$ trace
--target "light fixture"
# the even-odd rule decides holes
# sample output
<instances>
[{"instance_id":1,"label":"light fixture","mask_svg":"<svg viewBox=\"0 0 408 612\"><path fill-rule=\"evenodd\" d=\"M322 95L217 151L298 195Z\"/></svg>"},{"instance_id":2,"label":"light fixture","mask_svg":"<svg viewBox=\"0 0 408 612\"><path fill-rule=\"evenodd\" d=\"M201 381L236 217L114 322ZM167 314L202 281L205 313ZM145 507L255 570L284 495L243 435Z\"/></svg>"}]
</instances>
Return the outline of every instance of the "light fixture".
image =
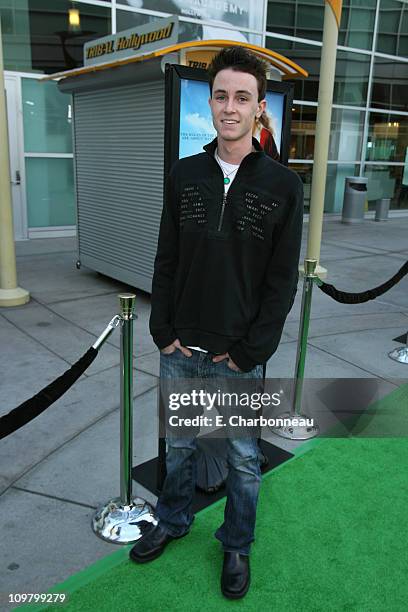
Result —
<instances>
[{"instance_id":1,"label":"light fixture","mask_svg":"<svg viewBox=\"0 0 408 612\"><path fill-rule=\"evenodd\" d=\"M72 30L76 30L80 28L80 17L79 10L75 8L70 8L68 12L69 25L69 29Z\"/></svg>"}]
</instances>

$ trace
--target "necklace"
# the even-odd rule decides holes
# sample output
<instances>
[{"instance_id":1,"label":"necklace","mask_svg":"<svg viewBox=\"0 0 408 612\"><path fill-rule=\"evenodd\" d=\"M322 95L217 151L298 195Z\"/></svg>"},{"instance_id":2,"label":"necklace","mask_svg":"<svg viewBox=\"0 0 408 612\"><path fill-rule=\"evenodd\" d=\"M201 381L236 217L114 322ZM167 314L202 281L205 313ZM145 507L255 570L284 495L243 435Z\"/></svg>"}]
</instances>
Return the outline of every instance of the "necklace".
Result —
<instances>
[{"instance_id":1,"label":"necklace","mask_svg":"<svg viewBox=\"0 0 408 612\"><path fill-rule=\"evenodd\" d=\"M224 184L227 185L232 181L229 177L229 176L238 171L238 167L233 169L232 171L226 172L226 171L222 163L222 161L219 157L217 149L215 152L216 158L223 172L224 176Z\"/></svg>"}]
</instances>

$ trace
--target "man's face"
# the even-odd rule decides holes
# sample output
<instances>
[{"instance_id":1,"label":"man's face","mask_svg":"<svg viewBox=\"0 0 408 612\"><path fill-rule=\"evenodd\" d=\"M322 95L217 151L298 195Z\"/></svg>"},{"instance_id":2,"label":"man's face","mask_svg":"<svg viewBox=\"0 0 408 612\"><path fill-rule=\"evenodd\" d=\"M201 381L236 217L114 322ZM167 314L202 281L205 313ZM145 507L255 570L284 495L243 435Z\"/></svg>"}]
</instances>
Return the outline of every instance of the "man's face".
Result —
<instances>
[{"instance_id":1,"label":"man's face","mask_svg":"<svg viewBox=\"0 0 408 612\"><path fill-rule=\"evenodd\" d=\"M258 87L256 78L251 74L227 68L217 73L213 85L212 96L209 100L212 113L213 124L218 136L226 141L238 141L246 138L252 133L255 116L260 116L266 105L265 100L258 102Z\"/></svg>"}]
</instances>

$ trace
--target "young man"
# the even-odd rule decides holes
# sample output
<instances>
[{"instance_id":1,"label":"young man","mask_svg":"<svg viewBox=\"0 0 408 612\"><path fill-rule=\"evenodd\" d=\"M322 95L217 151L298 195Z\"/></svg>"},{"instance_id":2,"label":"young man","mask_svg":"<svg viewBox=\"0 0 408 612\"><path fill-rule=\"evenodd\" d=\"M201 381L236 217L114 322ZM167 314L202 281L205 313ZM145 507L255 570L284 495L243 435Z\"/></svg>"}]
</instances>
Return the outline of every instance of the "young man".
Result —
<instances>
[{"instance_id":1,"label":"young man","mask_svg":"<svg viewBox=\"0 0 408 612\"><path fill-rule=\"evenodd\" d=\"M286 317L293 303L297 285L303 209L303 187L299 176L269 157L252 136L254 121L261 116L265 108L266 79L264 62L241 46L223 49L214 59L208 70L211 96L209 100L217 136L200 154L182 159L175 163L167 180L152 290L150 328L154 340L160 351L160 377L165 378L209 378L213 377L262 378L262 366L277 349ZM241 598L250 587L249 555L254 536L256 509L260 480L257 439L253 437L228 438L228 458L229 472L226 484L227 498L224 521L215 535L221 542L225 553L220 587L227 598ZM194 491L194 462L195 438L168 439L167 476L156 507L159 525L138 541L129 554L134 561L147 562L159 556L170 541L188 534L193 518L191 507Z\"/></svg>"}]
</instances>

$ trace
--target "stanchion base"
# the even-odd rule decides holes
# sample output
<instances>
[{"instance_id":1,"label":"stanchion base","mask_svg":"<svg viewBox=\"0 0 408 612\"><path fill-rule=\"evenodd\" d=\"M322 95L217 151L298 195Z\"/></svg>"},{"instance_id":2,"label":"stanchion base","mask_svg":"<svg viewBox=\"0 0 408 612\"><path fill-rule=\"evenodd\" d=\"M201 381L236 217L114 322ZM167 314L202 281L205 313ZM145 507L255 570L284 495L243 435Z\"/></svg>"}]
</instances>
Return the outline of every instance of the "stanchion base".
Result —
<instances>
[{"instance_id":1,"label":"stanchion base","mask_svg":"<svg viewBox=\"0 0 408 612\"><path fill-rule=\"evenodd\" d=\"M396 349L389 353L389 357L392 359L401 363L408 364L408 345L407 347L403 347Z\"/></svg>"},{"instance_id":2,"label":"stanchion base","mask_svg":"<svg viewBox=\"0 0 408 612\"><path fill-rule=\"evenodd\" d=\"M287 412L276 417L276 419L282 419L289 420L292 422L278 426L270 427L271 431L279 436L293 440L306 440L317 436L319 432L319 427L315 422L313 426L307 425L300 425L296 422L301 419L304 420L310 418L303 414L297 415Z\"/></svg>"},{"instance_id":3,"label":"stanchion base","mask_svg":"<svg viewBox=\"0 0 408 612\"><path fill-rule=\"evenodd\" d=\"M97 510L92 520L92 528L96 535L104 540L114 543L123 544L134 542L138 540L158 522L152 507L146 500L137 497L133 499L131 505L124 505L120 498L113 499Z\"/></svg>"}]
</instances>

